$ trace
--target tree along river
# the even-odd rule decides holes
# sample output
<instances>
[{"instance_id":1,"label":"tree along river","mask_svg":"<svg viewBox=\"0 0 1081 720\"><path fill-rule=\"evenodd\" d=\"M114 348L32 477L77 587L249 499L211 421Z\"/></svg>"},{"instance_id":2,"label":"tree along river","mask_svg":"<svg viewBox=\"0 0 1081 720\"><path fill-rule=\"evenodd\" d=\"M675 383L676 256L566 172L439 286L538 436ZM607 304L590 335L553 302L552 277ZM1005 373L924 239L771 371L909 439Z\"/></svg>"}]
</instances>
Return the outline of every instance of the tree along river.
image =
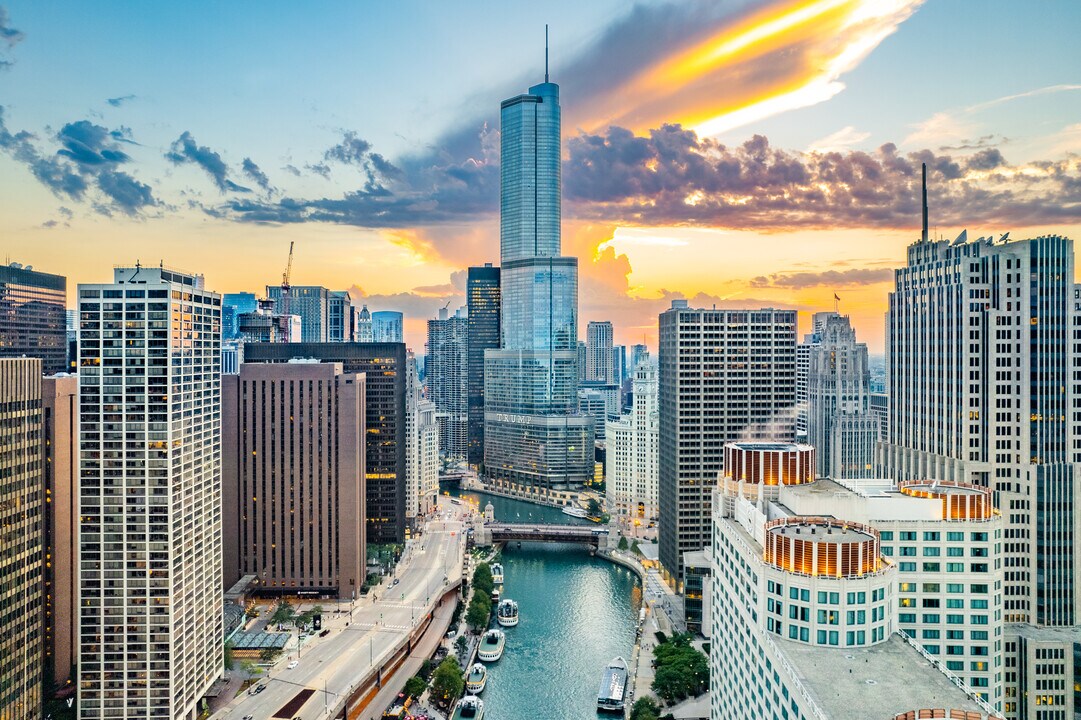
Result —
<instances>
[{"instance_id":1,"label":"tree along river","mask_svg":"<svg viewBox=\"0 0 1081 720\"><path fill-rule=\"evenodd\" d=\"M489 680L481 696L485 704L485 720L524 720L530 718L573 720L597 718L596 699L604 668L617 655L630 663L642 593L638 576L627 568L591 556L586 546L570 544L513 543L504 548L502 559L505 577L503 597L518 601L520 625L503 629L507 637L504 654L498 662L489 664ZM490 500L497 521L594 524L562 514L562 510L475 492L461 492L461 497L478 502L481 511Z\"/></svg>"}]
</instances>

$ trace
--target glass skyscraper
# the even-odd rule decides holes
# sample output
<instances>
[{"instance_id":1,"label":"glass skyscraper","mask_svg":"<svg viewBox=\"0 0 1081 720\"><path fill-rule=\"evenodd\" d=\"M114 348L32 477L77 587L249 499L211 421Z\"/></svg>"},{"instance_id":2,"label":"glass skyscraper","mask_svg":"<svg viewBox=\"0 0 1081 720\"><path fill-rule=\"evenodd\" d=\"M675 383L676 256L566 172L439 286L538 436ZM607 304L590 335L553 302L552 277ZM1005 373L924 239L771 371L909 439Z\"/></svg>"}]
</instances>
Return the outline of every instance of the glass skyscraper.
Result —
<instances>
[{"instance_id":1,"label":"glass skyscraper","mask_svg":"<svg viewBox=\"0 0 1081 720\"><path fill-rule=\"evenodd\" d=\"M500 348L500 269L489 264L469 268L467 284L468 322L468 463L478 465L483 464L484 430L484 354L486 350Z\"/></svg>"},{"instance_id":2,"label":"glass skyscraper","mask_svg":"<svg viewBox=\"0 0 1081 720\"><path fill-rule=\"evenodd\" d=\"M561 188L559 87L547 81L501 103L501 271L503 323L501 349L485 351L485 470L492 478L510 483L551 488L578 484L593 476L593 420L577 413L577 258L561 256Z\"/></svg>"},{"instance_id":3,"label":"glass skyscraper","mask_svg":"<svg viewBox=\"0 0 1081 720\"><path fill-rule=\"evenodd\" d=\"M42 359L43 374L50 375L67 370L66 299L66 277L40 272L14 264L0 266L0 357L34 357Z\"/></svg>"}]
</instances>

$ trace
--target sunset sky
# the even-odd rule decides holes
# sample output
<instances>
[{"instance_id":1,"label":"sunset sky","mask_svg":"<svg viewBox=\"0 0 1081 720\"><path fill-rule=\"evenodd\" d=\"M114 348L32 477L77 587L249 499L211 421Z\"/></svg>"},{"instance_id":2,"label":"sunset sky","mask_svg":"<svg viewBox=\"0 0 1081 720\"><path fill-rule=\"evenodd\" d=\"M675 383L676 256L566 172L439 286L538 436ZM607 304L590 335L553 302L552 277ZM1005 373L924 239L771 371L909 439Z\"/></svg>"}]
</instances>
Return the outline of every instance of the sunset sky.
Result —
<instances>
[{"instance_id":1,"label":"sunset sky","mask_svg":"<svg viewBox=\"0 0 1081 720\"><path fill-rule=\"evenodd\" d=\"M1015 238L1054 233L1081 239L1081 4L1073 0L816 0L764 2L464 2L160 3L0 0L0 247L7 259L68 276L69 285L107 280L116 263L158 263L204 273L209 287L220 292L255 291L280 280L290 241L296 242L293 283L348 288L371 308L405 311L409 345L423 353L424 321L445 304L464 304L464 267L498 259L498 102L544 79L544 23L551 24L551 80L561 85L564 150L563 248L581 259L580 321L612 319L618 343L655 342L657 314L679 296L698 306L832 309L834 292L873 352L882 352L884 311L893 273L920 227L919 163L929 163L931 231L951 239L966 227L970 237L1008 232Z\"/></svg>"}]
</instances>

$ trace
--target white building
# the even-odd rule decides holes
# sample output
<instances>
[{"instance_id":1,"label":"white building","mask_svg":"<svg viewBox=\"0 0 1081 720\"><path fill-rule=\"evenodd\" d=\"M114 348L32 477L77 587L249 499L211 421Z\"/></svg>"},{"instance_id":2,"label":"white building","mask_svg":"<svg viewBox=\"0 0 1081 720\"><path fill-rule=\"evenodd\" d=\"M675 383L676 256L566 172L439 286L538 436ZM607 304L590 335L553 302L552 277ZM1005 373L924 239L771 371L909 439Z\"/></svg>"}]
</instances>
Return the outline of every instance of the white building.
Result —
<instances>
[{"instance_id":1,"label":"white building","mask_svg":"<svg viewBox=\"0 0 1081 720\"><path fill-rule=\"evenodd\" d=\"M835 479L872 477L879 429L877 416L872 412L870 400L870 374L866 344L856 342L856 335L848 317L832 313L817 313L815 317L815 342L805 346L807 351L806 390L806 430L809 443L815 447L818 464L818 475Z\"/></svg>"},{"instance_id":2,"label":"white building","mask_svg":"<svg viewBox=\"0 0 1081 720\"><path fill-rule=\"evenodd\" d=\"M656 519L658 512L658 458L659 414L657 404L657 371L647 354L634 370L632 407L630 413L606 423L606 489L609 502L617 518L625 519L637 526Z\"/></svg>"},{"instance_id":3,"label":"white building","mask_svg":"<svg viewBox=\"0 0 1081 720\"><path fill-rule=\"evenodd\" d=\"M412 529L417 523L417 519L428 513L434 506L438 492L439 458L440 453L438 415L435 404L424 396L418 373L415 355L409 351L406 364L405 412L406 464L406 526Z\"/></svg>"},{"instance_id":4,"label":"white building","mask_svg":"<svg viewBox=\"0 0 1081 720\"><path fill-rule=\"evenodd\" d=\"M79 285L80 474L79 479L80 527L78 707L80 718L194 720L200 713L200 701L223 670L220 378L221 362L220 296L204 289L203 277L156 267L116 268L113 283Z\"/></svg>"},{"instance_id":5,"label":"white building","mask_svg":"<svg viewBox=\"0 0 1081 720\"><path fill-rule=\"evenodd\" d=\"M417 442L419 483L418 492L418 510L421 515L427 515L436 505L439 488L439 429L435 404L425 398L418 405L418 429L419 437Z\"/></svg>"},{"instance_id":6,"label":"white building","mask_svg":"<svg viewBox=\"0 0 1081 720\"><path fill-rule=\"evenodd\" d=\"M781 488L778 502L796 515L831 515L871 525L880 533L883 555L898 567L897 586L898 626L997 710L1003 710L1003 621L1002 515L992 507L991 492L986 488L947 482L911 481L897 485L887 480L852 480L836 482L824 479L810 484Z\"/></svg>"},{"instance_id":7,"label":"white building","mask_svg":"<svg viewBox=\"0 0 1081 720\"><path fill-rule=\"evenodd\" d=\"M710 699L712 720L875 718L959 717L974 720L994 716L994 710L898 631L898 567L882 556L880 534L871 526L836 517L792 515L774 501L782 486L726 479L713 498L712 581L708 616L711 622ZM769 454L761 454L757 465L761 478L778 477L770 471Z\"/></svg>"},{"instance_id":8,"label":"white building","mask_svg":"<svg viewBox=\"0 0 1081 720\"><path fill-rule=\"evenodd\" d=\"M1080 381L1077 339L1081 324L1075 299L1073 244L1064 237L1048 236L1025 240L981 238L970 242L964 233L954 241L928 241L925 237L908 247L908 265L898 270L887 317L889 435L881 451L882 474L900 480L953 480L994 489L1006 523L1004 532L1005 714L1019 718L1071 718L1081 710L1081 697L1071 692L1045 692L1081 684L1081 663L1044 662L1038 679L1021 656L1029 637L1072 638L1055 651L1070 659L1081 644L1081 587L1077 579L1081 558L1076 550L1081 518L1076 505L1081 478Z\"/></svg>"}]
</instances>

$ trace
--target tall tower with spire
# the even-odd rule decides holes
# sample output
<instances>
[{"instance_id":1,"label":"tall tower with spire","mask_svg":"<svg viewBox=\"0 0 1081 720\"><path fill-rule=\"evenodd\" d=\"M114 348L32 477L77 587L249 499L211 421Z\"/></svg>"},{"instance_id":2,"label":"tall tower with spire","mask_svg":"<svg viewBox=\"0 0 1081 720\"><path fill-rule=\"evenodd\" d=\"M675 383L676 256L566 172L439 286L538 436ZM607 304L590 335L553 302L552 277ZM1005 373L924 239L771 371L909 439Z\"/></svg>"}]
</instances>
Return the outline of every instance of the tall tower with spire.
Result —
<instances>
[{"instance_id":1,"label":"tall tower with spire","mask_svg":"<svg viewBox=\"0 0 1081 720\"><path fill-rule=\"evenodd\" d=\"M577 258L561 256L561 122L558 85L548 81L547 42L545 82L529 88L529 92L501 102L501 216L500 233L503 314L501 348L485 351L485 472L494 480L522 485L560 489L581 483L593 476L593 420L577 413Z\"/></svg>"}]
</instances>

